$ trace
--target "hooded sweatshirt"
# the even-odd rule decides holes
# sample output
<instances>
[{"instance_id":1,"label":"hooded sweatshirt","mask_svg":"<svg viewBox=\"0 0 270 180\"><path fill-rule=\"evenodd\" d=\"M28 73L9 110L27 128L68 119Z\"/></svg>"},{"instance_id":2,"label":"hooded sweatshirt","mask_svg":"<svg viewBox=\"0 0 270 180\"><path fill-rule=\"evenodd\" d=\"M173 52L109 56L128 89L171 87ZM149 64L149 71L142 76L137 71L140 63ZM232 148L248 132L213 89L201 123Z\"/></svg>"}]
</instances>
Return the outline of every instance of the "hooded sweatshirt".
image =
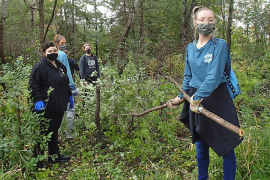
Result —
<instances>
[{"instance_id":1,"label":"hooded sweatshirt","mask_svg":"<svg viewBox=\"0 0 270 180\"><path fill-rule=\"evenodd\" d=\"M69 79L67 75L67 70L65 66L57 60L55 61L57 68L50 62L49 62L45 56L40 61L36 63L32 70L31 77L30 75L29 85L31 90L31 94L33 98L34 104L39 101L44 101L46 107L44 111L58 112L62 112L66 110L69 99L69 96L73 96L72 95L69 85ZM48 91L51 86L52 90L50 93Z\"/></svg>"}]
</instances>

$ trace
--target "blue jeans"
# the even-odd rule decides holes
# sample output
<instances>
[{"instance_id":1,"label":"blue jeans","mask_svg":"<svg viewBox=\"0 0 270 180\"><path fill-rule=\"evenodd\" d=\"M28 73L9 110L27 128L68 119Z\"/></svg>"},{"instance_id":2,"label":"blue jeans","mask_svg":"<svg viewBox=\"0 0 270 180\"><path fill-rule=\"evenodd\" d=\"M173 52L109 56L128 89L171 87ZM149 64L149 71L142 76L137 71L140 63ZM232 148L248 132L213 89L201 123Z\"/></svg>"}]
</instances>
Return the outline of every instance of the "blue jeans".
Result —
<instances>
[{"instance_id":1,"label":"blue jeans","mask_svg":"<svg viewBox=\"0 0 270 180\"><path fill-rule=\"evenodd\" d=\"M204 141L200 140L195 143L196 145L197 157L198 175L198 179L201 180L207 180L208 176L209 156L209 147ZM222 156L223 160L223 166L224 180L233 180L235 179L236 169L236 159L235 154L233 149L231 152L230 152L226 155Z\"/></svg>"}]
</instances>

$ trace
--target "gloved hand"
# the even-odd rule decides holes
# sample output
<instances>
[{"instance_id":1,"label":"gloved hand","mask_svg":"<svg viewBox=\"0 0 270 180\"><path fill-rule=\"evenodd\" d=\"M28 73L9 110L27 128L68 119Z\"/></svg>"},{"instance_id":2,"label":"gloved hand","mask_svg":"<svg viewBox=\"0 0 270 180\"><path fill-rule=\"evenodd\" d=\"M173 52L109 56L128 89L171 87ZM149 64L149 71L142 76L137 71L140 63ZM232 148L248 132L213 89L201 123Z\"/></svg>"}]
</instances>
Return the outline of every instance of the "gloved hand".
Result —
<instances>
[{"instance_id":1,"label":"gloved hand","mask_svg":"<svg viewBox=\"0 0 270 180\"><path fill-rule=\"evenodd\" d=\"M40 111L45 109L45 105L44 101L39 101L35 103L35 110Z\"/></svg>"},{"instance_id":2,"label":"gloved hand","mask_svg":"<svg viewBox=\"0 0 270 180\"><path fill-rule=\"evenodd\" d=\"M69 108L72 109L74 106L74 101L72 96L69 96L69 100L70 104Z\"/></svg>"},{"instance_id":3,"label":"gloved hand","mask_svg":"<svg viewBox=\"0 0 270 180\"><path fill-rule=\"evenodd\" d=\"M74 84L70 86L72 94L72 96L78 96L78 92L79 94L78 90L77 90L75 85Z\"/></svg>"},{"instance_id":4,"label":"gloved hand","mask_svg":"<svg viewBox=\"0 0 270 180\"><path fill-rule=\"evenodd\" d=\"M202 105L199 104L203 101L203 99L194 101L193 98L194 98L194 94L190 99L190 107L191 111L195 112L196 113L200 113L198 108Z\"/></svg>"}]
</instances>

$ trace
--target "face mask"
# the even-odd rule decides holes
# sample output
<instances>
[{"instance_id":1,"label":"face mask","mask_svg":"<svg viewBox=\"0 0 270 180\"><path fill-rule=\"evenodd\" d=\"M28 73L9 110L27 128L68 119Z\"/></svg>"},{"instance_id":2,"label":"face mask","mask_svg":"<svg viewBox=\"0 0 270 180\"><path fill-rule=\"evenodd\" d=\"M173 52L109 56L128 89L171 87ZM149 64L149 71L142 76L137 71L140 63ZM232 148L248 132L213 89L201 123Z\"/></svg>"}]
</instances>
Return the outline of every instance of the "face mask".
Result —
<instances>
[{"instance_id":1,"label":"face mask","mask_svg":"<svg viewBox=\"0 0 270 180\"><path fill-rule=\"evenodd\" d=\"M198 24L196 22L197 26L196 30L201 34L205 36L210 35L215 29L215 23L212 23Z\"/></svg>"},{"instance_id":2,"label":"face mask","mask_svg":"<svg viewBox=\"0 0 270 180\"><path fill-rule=\"evenodd\" d=\"M67 45L59 45L59 49L62 51L66 50Z\"/></svg>"},{"instance_id":3,"label":"face mask","mask_svg":"<svg viewBox=\"0 0 270 180\"><path fill-rule=\"evenodd\" d=\"M90 51L92 50L89 49L85 50L85 53L89 53L88 54L92 52Z\"/></svg>"},{"instance_id":4,"label":"face mask","mask_svg":"<svg viewBox=\"0 0 270 180\"><path fill-rule=\"evenodd\" d=\"M58 53L50 53L52 54L47 54L46 58L47 56L47 60L48 59L52 61L57 59L58 55Z\"/></svg>"}]
</instances>

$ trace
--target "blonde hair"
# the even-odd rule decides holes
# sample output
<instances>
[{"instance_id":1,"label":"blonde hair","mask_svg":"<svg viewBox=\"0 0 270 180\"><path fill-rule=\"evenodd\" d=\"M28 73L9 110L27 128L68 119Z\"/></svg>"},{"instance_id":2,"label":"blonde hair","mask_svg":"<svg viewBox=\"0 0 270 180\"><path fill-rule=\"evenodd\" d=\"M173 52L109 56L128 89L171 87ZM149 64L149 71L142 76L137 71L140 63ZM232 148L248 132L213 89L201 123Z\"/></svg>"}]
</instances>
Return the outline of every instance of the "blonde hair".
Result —
<instances>
[{"instance_id":1,"label":"blonde hair","mask_svg":"<svg viewBox=\"0 0 270 180\"><path fill-rule=\"evenodd\" d=\"M197 19L197 15L200 11L207 10L211 11L213 14L213 16L215 16L214 12L210 9L206 7L199 6L195 6L192 11L193 13L192 17L193 15L192 22L196 20ZM195 37L194 35L194 41L196 41L196 35L197 37L196 33L196 29L195 28L194 33Z\"/></svg>"}]
</instances>

